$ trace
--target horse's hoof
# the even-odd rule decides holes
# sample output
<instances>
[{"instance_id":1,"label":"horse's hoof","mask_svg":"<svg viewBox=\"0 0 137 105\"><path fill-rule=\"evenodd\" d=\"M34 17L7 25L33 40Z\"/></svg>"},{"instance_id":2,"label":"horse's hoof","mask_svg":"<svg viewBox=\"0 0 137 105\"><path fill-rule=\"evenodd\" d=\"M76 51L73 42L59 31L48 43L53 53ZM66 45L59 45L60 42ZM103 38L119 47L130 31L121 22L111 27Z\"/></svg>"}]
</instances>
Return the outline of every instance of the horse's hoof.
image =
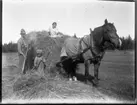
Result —
<instances>
[{"instance_id":1,"label":"horse's hoof","mask_svg":"<svg viewBox=\"0 0 137 105\"><path fill-rule=\"evenodd\" d=\"M84 83L87 85L92 85L92 84L89 80L85 80Z\"/></svg>"},{"instance_id":2,"label":"horse's hoof","mask_svg":"<svg viewBox=\"0 0 137 105\"><path fill-rule=\"evenodd\" d=\"M85 78L84 83L87 84L88 84L88 78Z\"/></svg>"},{"instance_id":3,"label":"horse's hoof","mask_svg":"<svg viewBox=\"0 0 137 105\"><path fill-rule=\"evenodd\" d=\"M95 79L91 82L93 82L93 86L97 86L98 84L98 79Z\"/></svg>"},{"instance_id":4,"label":"horse's hoof","mask_svg":"<svg viewBox=\"0 0 137 105\"><path fill-rule=\"evenodd\" d=\"M99 78L97 78L97 80L102 80ZM93 79L96 79L96 77L93 77Z\"/></svg>"}]
</instances>

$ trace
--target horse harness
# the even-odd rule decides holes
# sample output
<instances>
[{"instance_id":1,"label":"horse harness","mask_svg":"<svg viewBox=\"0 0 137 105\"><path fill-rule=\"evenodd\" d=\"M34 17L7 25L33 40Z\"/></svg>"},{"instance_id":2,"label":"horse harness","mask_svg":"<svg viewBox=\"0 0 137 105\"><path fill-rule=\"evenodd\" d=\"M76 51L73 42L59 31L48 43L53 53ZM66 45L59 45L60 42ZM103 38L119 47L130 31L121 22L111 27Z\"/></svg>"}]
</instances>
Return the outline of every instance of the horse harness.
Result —
<instances>
[{"instance_id":1,"label":"horse harness","mask_svg":"<svg viewBox=\"0 0 137 105\"><path fill-rule=\"evenodd\" d=\"M84 37L81 38L79 42L79 51L78 51L81 56L83 54L89 50L90 50L94 57L90 59L92 61L97 60L101 60L102 58L102 57L99 53L98 55L94 53L96 52L93 51L94 49L93 43L94 45L93 40L93 32L91 32L90 35L90 45L89 45L84 41ZM112 42L111 44L110 42L109 45L105 46L99 46L100 50L104 52L104 50L111 46L113 46ZM82 42L88 47L86 48L82 51L81 52L82 48L82 43L81 45ZM108 35L108 37L109 37L109 36Z\"/></svg>"},{"instance_id":2,"label":"horse harness","mask_svg":"<svg viewBox=\"0 0 137 105\"><path fill-rule=\"evenodd\" d=\"M80 53L77 53L81 55L85 53L89 50L90 50L94 57L89 60L93 61L96 60L101 59L101 56L100 55L96 55L94 51L92 50L94 49L93 44L93 37L91 32L90 35L90 45L89 45L84 41L84 37L81 38L79 42L79 51L78 52ZM82 42L88 47L83 50L82 49ZM91 38L91 36L92 36L92 37ZM82 50L82 51L81 52L81 50Z\"/></svg>"},{"instance_id":3,"label":"horse harness","mask_svg":"<svg viewBox=\"0 0 137 105\"><path fill-rule=\"evenodd\" d=\"M99 59L99 61L102 57L99 55L95 55L95 53L93 52L93 48L90 43L90 47L83 39L85 38L83 37L82 37L79 42L78 54L74 55L70 57L68 57L64 59L57 63L59 64L65 61L66 60L67 60L71 58L71 59L75 60L82 56L82 54L83 54L89 50L90 50L93 55L94 53L94 57L89 60L94 61ZM84 44L88 47L83 50L81 49L82 47L81 42L82 44L82 40L84 43ZM91 38L91 33L90 35L90 40ZM91 39L90 42L91 44Z\"/></svg>"},{"instance_id":4,"label":"horse harness","mask_svg":"<svg viewBox=\"0 0 137 105\"><path fill-rule=\"evenodd\" d=\"M94 57L89 59L89 60L94 61L98 61L102 59L102 57L99 53L97 56L93 50L94 49L93 44L93 32L91 32L90 35L90 45L89 45L84 41L84 37L81 38L79 42L78 54L74 55L70 57L68 57L63 60L57 63L62 63L62 62L71 58L74 60L79 59L79 57L83 56L81 55L87 52L89 50L90 50ZM104 51L106 49L111 45L107 46L100 46L100 50ZM86 48L82 50L82 41L87 47ZM92 36L92 37L91 38L91 36ZM92 43L92 44L91 45L91 43Z\"/></svg>"}]
</instances>

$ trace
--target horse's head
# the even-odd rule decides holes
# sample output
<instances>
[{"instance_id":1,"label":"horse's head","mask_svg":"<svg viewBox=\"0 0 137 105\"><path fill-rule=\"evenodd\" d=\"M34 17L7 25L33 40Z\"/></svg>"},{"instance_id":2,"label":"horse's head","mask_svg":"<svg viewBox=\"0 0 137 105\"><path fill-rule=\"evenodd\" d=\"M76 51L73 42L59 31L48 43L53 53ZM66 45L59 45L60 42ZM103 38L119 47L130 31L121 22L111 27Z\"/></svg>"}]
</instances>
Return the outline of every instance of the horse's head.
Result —
<instances>
[{"instance_id":1,"label":"horse's head","mask_svg":"<svg viewBox=\"0 0 137 105\"><path fill-rule=\"evenodd\" d=\"M107 19L105 19L105 24L103 26L104 35L103 33L104 37L104 40L111 43L115 48L120 48L122 43L117 33L117 31L113 23L108 23Z\"/></svg>"}]
</instances>

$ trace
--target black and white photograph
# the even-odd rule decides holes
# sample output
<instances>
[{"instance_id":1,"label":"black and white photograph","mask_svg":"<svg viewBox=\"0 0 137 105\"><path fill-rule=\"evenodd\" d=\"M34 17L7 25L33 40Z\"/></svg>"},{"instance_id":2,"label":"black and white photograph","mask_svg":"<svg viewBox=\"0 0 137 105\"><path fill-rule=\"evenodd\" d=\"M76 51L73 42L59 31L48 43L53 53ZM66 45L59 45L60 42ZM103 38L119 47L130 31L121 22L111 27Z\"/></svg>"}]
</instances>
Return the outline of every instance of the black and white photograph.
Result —
<instances>
[{"instance_id":1,"label":"black and white photograph","mask_svg":"<svg viewBox=\"0 0 137 105\"><path fill-rule=\"evenodd\" d=\"M135 79L135 39L135 1L133 0L120 1L108 0L2 0L2 70L1 68L2 80L1 87L2 99L1 103L23 104L34 103L46 103L50 104L55 103L72 103L70 104L81 103L100 104L109 103L132 104L137 102L135 92L136 94Z\"/></svg>"}]
</instances>

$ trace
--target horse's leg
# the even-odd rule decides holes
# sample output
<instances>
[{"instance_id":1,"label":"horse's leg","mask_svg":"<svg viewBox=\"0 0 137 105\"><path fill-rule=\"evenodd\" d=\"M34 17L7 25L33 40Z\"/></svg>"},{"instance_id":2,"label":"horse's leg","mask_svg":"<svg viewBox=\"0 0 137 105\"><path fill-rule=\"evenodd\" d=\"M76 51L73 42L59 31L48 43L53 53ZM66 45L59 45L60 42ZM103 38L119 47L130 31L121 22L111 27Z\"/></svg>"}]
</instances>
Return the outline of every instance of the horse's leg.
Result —
<instances>
[{"instance_id":1,"label":"horse's leg","mask_svg":"<svg viewBox=\"0 0 137 105\"><path fill-rule=\"evenodd\" d=\"M84 62L85 66L85 82L87 83L88 78L89 74L89 69L90 61L89 60L85 60Z\"/></svg>"},{"instance_id":2,"label":"horse's leg","mask_svg":"<svg viewBox=\"0 0 137 105\"><path fill-rule=\"evenodd\" d=\"M100 65L100 61L99 61L95 63L94 64L94 78L93 82L96 86L98 83L98 79L99 81L98 76L99 67Z\"/></svg>"}]
</instances>

